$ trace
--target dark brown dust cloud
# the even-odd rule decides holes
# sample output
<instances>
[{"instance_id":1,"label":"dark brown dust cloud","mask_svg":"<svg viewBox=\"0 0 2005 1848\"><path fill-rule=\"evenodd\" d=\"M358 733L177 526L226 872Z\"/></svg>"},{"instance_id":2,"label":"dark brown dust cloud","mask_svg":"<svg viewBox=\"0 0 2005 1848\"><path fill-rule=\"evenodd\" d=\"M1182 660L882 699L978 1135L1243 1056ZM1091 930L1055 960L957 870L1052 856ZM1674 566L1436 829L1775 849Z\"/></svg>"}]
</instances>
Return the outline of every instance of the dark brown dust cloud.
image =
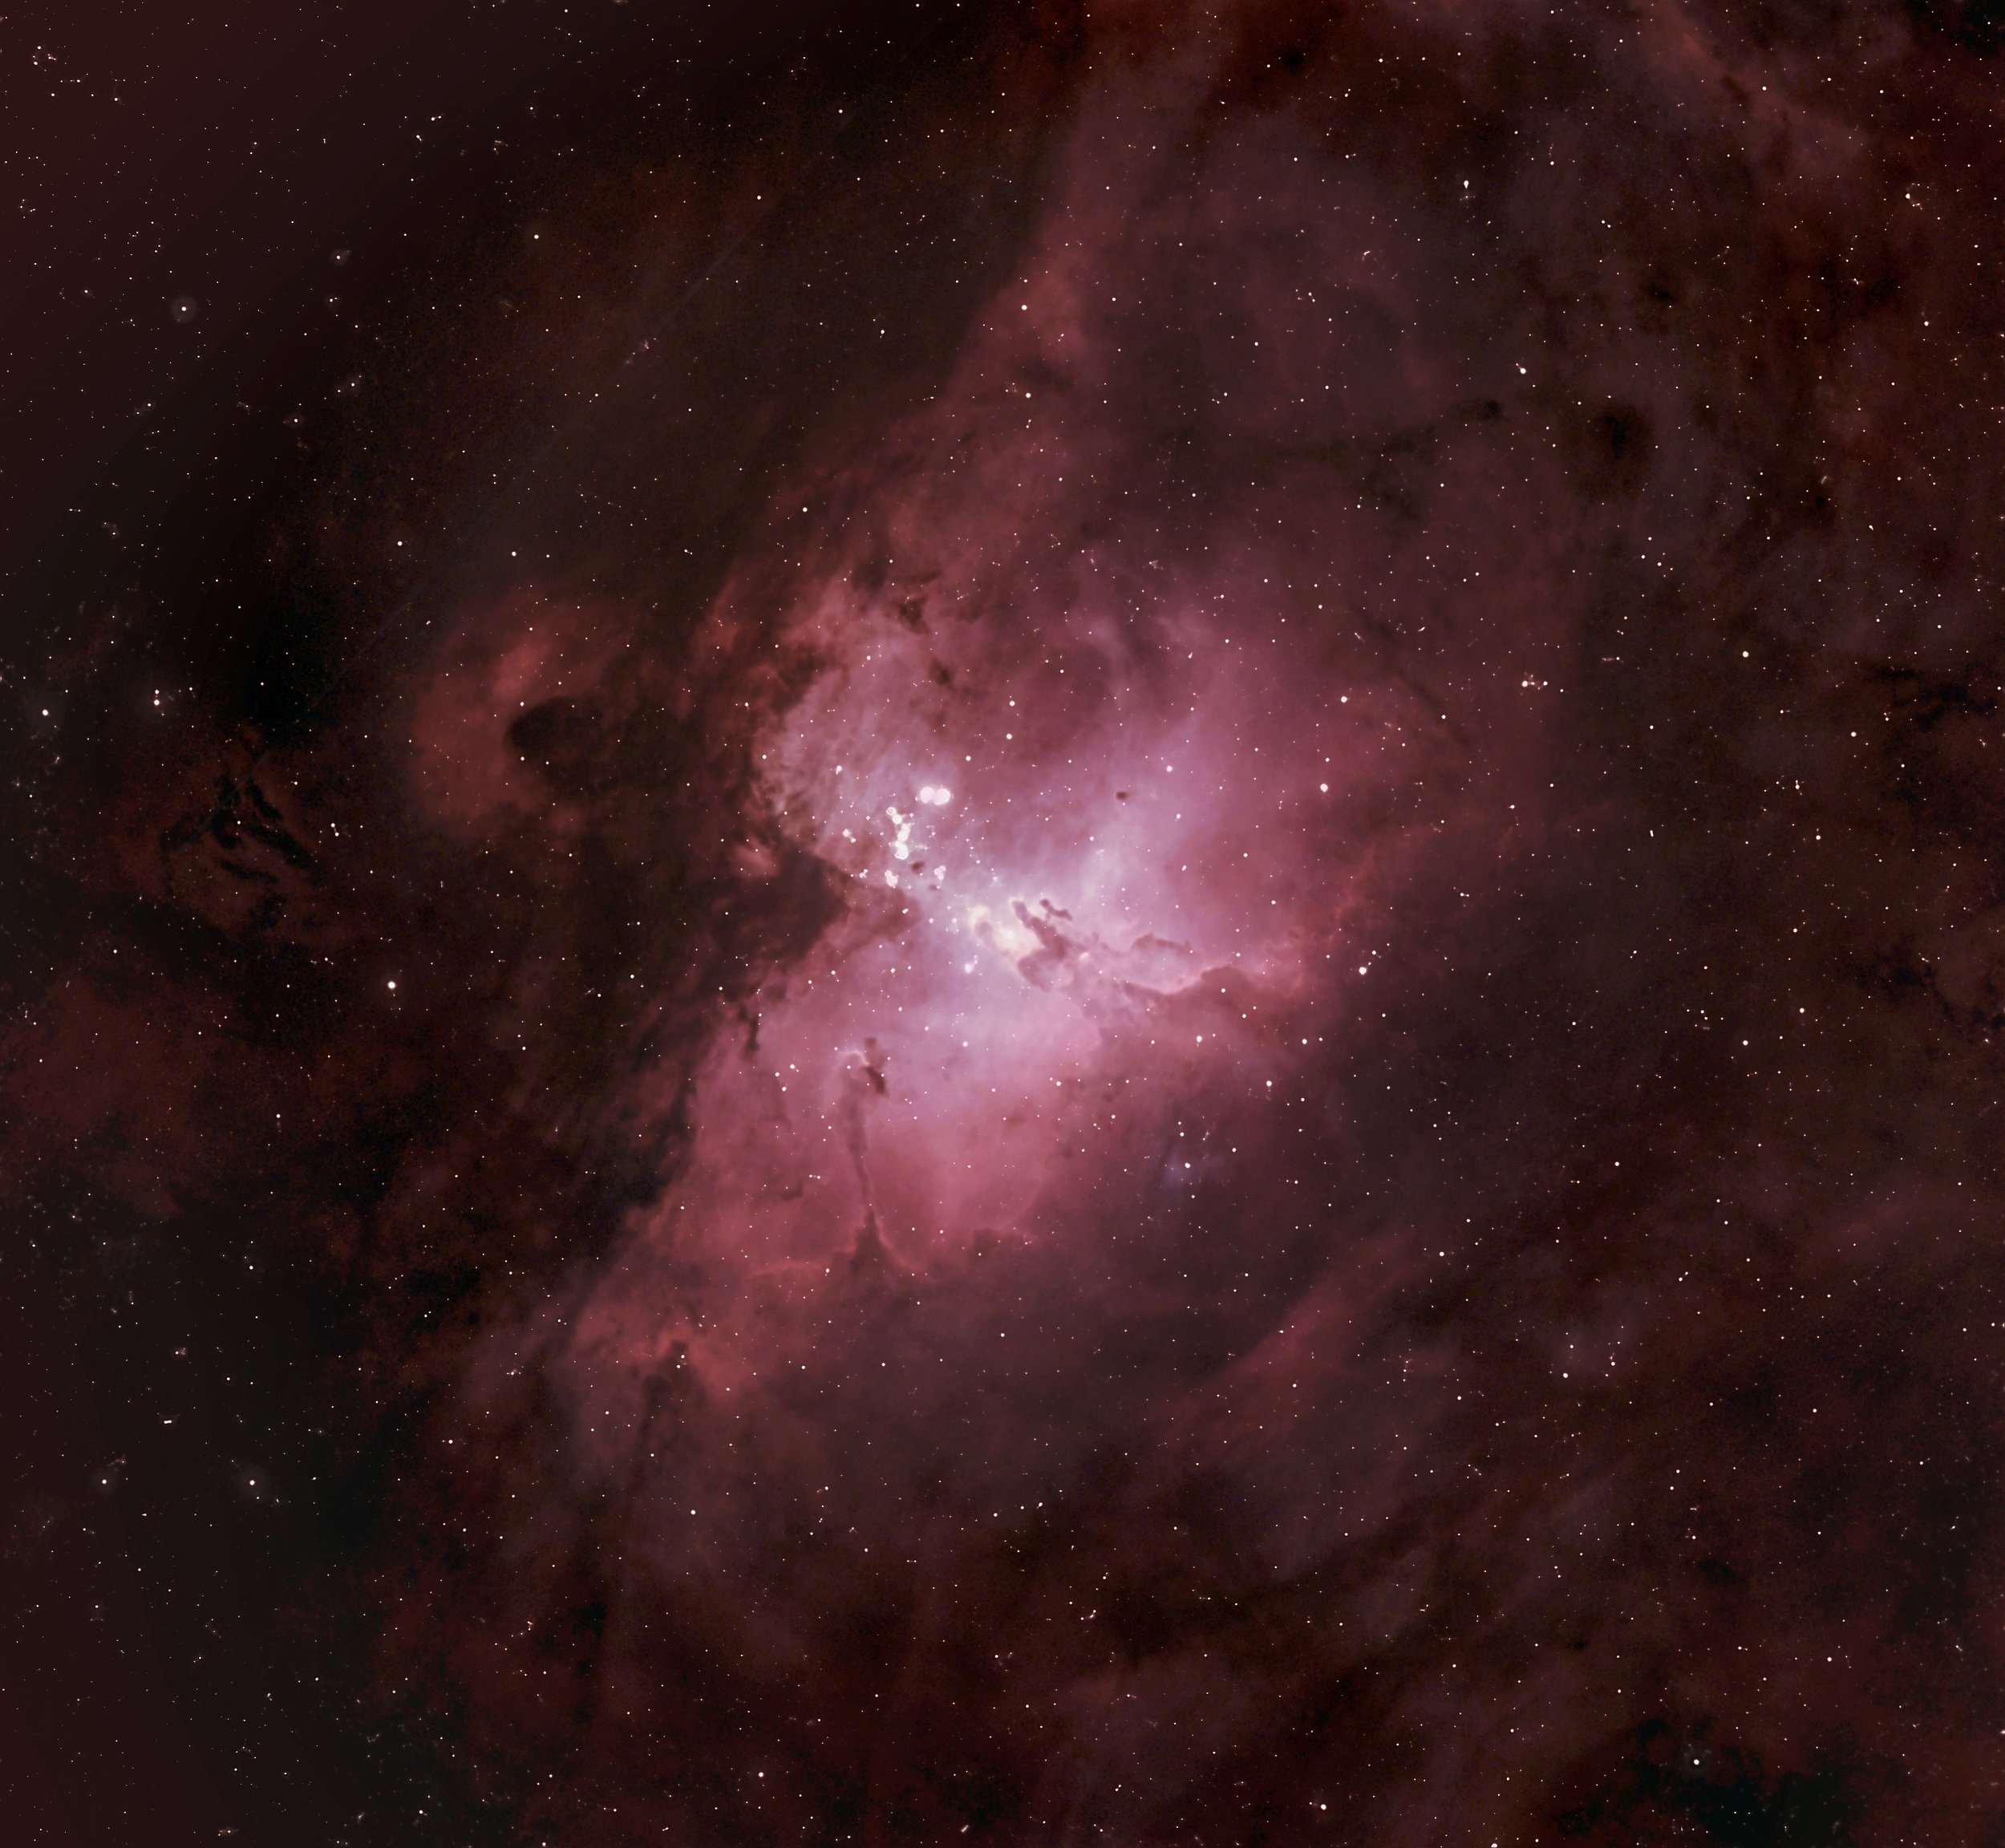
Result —
<instances>
[{"instance_id":1,"label":"dark brown dust cloud","mask_svg":"<svg viewBox=\"0 0 2005 1848\"><path fill-rule=\"evenodd\" d=\"M966 6L688 23L637 5L534 75L545 20L456 95L428 238L378 201L241 324L22 586L36 630L7 669L9 1005L0 1052L0 1185L26 1380L7 1546L21 1694L103 1741L104 1769L22 1797L43 1840L733 1844L1996 1848L2005 1841L2005 313L1999 301L2005 16L1962 5ZM134 1739L152 1728L193 1765L149 1825ZM294 288L354 298L334 333L281 352ZM107 1621L146 1654L114 1716Z\"/></svg>"}]
</instances>

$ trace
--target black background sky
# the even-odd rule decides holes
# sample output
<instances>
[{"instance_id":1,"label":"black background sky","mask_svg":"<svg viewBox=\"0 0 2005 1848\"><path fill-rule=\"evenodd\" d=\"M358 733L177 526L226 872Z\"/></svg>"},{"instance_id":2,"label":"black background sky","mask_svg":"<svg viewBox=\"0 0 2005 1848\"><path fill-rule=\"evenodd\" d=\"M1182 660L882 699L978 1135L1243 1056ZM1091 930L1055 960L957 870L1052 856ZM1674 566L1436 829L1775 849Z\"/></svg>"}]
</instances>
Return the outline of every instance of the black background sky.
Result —
<instances>
[{"instance_id":1,"label":"black background sky","mask_svg":"<svg viewBox=\"0 0 2005 1848\"><path fill-rule=\"evenodd\" d=\"M804 1842L1999 1843L2005 1841L2004 1198L1997 1104L2005 969L1999 22L1987 6L691 7L15 8L0 20L0 573L5 579L0 1069L0 1777L14 1836L47 1842Z\"/></svg>"}]
</instances>

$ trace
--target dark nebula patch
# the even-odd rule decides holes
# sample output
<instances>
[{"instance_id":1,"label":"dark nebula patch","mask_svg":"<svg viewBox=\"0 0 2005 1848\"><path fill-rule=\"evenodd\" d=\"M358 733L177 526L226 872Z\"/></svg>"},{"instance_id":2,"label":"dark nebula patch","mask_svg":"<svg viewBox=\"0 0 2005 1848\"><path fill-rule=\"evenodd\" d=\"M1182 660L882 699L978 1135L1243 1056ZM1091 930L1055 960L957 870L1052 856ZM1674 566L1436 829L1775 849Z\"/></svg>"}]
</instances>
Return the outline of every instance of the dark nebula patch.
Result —
<instances>
[{"instance_id":1,"label":"dark nebula patch","mask_svg":"<svg viewBox=\"0 0 2005 1848\"><path fill-rule=\"evenodd\" d=\"M87 1481L25 1462L4 1556L26 1562L115 1523L175 1714L234 1830L272 1841L769 1843L1992 1845L2005 1838L2005 1177L1998 1159L2005 949L1997 9L1993 6L966 6L776 22L699 83L662 18L615 30L557 86L562 157L467 197L464 221L304 393L272 387L273 443L229 505L152 488L134 537L23 578L45 631L10 667L9 998L0 1098L13 1287L51 1305L95 1420Z\"/></svg>"}]
</instances>

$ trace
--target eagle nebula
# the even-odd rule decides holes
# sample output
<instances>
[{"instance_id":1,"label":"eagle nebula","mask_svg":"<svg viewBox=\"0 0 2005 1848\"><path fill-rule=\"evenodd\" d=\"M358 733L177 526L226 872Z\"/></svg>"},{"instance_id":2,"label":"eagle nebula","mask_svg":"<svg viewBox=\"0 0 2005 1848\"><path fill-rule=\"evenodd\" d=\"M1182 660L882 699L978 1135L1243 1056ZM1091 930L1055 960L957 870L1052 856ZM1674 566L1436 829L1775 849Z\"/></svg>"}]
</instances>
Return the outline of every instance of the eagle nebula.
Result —
<instances>
[{"instance_id":1,"label":"eagle nebula","mask_svg":"<svg viewBox=\"0 0 2005 1848\"><path fill-rule=\"evenodd\" d=\"M2005 310L2000 307L2005 19L1991 0L1294 4L1058 0L800 15L678 71L666 16L622 22L557 86L565 157L479 187L317 383L267 357L200 517L162 459L145 508L44 573L51 626L10 672L13 950L0 1111L14 1289L37 1292L95 1408L75 1477L17 1509L7 1555L22 1570L111 1524L172 1713L242 1836L285 1842L1526 1848L1531 1843L1996 1848L2005 1841Z\"/></svg>"}]
</instances>

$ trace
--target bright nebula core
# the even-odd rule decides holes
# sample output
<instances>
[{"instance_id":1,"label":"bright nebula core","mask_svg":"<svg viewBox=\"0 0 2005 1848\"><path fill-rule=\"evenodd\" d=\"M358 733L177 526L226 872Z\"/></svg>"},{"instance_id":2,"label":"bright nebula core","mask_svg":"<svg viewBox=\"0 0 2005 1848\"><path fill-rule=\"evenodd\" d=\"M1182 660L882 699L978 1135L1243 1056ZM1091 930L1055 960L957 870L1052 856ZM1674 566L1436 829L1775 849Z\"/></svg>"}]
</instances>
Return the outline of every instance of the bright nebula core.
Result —
<instances>
[{"instance_id":1,"label":"bright nebula core","mask_svg":"<svg viewBox=\"0 0 2005 1848\"><path fill-rule=\"evenodd\" d=\"M485 190L324 379L249 397L228 519L160 491L12 677L22 968L5 1034L3 1186L100 1409L75 1489L49 1489L15 1552L117 1523L171 1694L245 1835L274 1842L1504 1848L1562 1842L1839 1848L2005 1843L2005 719L2003 15L1981 5L1050 5L799 21L699 83L638 22L573 79L567 157Z\"/></svg>"}]
</instances>

